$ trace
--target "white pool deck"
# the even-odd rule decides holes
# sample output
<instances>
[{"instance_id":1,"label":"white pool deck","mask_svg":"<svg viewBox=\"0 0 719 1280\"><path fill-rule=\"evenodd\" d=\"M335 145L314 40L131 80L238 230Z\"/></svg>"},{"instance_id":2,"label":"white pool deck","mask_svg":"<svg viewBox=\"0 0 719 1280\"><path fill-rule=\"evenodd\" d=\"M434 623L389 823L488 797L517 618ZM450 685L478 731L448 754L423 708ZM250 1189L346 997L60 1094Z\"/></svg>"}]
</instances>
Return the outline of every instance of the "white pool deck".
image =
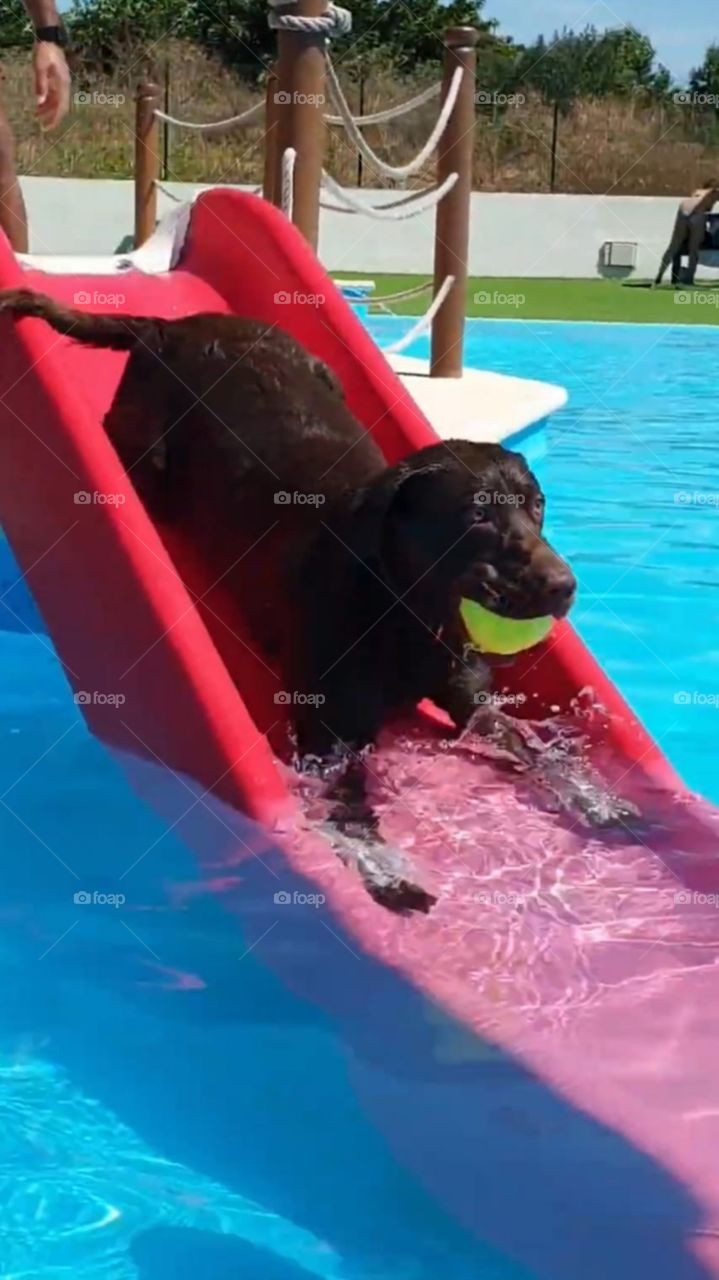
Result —
<instances>
[{"instance_id":1,"label":"white pool deck","mask_svg":"<svg viewBox=\"0 0 719 1280\"><path fill-rule=\"evenodd\" d=\"M402 355L389 356L388 360L422 411L442 439L462 438L480 442L497 443L507 441L530 426L539 423L564 406L568 397L565 389L557 385L465 367L462 378L430 378L428 362Z\"/></svg>"}]
</instances>

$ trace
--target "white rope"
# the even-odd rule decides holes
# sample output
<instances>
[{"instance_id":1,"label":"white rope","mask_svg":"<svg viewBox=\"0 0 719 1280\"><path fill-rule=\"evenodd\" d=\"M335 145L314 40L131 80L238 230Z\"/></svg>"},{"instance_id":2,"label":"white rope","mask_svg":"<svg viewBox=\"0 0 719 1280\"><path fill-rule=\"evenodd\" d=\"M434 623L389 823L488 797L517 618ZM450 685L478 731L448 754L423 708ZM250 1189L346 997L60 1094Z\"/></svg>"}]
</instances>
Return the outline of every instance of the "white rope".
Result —
<instances>
[{"instance_id":1,"label":"white rope","mask_svg":"<svg viewBox=\"0 0 719 1280\"><path fill-rule=\"evenodd\" d=\"M341 116L349 138L365 160L382 174L391 178L406 178L420 171L435 150L445 131L458 97L465 69L460 66L455 69L444 104L434 127L424 146L413 160L404 165L394 166L382 160L366 142L355 122L343 92L336 72L329 58L326 59L330 90L336 106Z\"/></svg>"},{"instance_id":2,"label":"white rope","mask_svg":"<svg viewBox=\"0 0 719 1280\"><path fill-rule=\"evenodd\" d=\"M414 192L398 201L394 201L379 207L364 204L323 171L322 184L341 204L335 205L323 202L322 207L334 212L361 214L377 220L403 220L420 214L436 206L452 188L458 180L458 173L451 174L441 185L418 192Z\"/></svg>"},{"instance_id":3,"label":"white rope","mask_svg":"<svg viewBox=\"0 0 719 1280\"><path fill-rule=\"evenodd\" d=\"M388 295L370 296L367 300L370 305L385 305L389 303L397 303L420 295L432 288L433 280L427 282L403 291Z\"/></svg>"},{"instance_id":4,"label":"white rope","mask_svg":"<svg viewBox=\"0 0 719 1280\"><path fill-rule=\"evenodd\" d=\"M444 281L427 312L424 316L420 318L404 337L388 347L383 349L383 354L388 355L399 354L412 344L416 339L424 335L431 327L434 319L449 293L455 282L455 277L449 274Z\"/></svg>"},{"instance_id":5,"label":"white rope","mask_svg":"<svg viewBox=\"0 0 719 1280\"><path fill-rule=\"evenodd\" d=\"M282 157L282 174L281 207L287 218L291 221L293 216L294 194L294 173L297 154L295 148L287 148Z\"/></svg>"},{"instance_id":6,"label":"white rope","mask_svg":"<svg viewBox=\"0 0 719 1280\"><path fill-rule=\"evenodd\" d=\"M354 125L359 128L385 123L405 115L430 101L441 93L442 83L438 82L422 93L402 104L388 109L364 116L354 117ZM344 126L344 118L340 115L336 116L326 114L324 117L326 124Z\"/></svg>"},{"instance_id":7,"label":"white rope","mask_svg":"<svg viewBox=\"0 0 719 1280\"><path fill-rule=\"evenodd\" d=\"M182 128L207 132L224 130L241 123L255 115L264 108L264 102L259 102L240 114L227 119L215 122L202 123L183 121L169 115L156 108L154 112L155 117L168 124Z\"/></svg>"},{"instance_id":8,"label":"white rope","mask_svg":"<svg viewBox=\"0 0 719 1280\"><path fill-rule=\"evenodd\" d=\"M307 34L321 34L327 38L349 34L352 28L352 17L350 11L330 2L324 15L313 17L307 17L279 11L294 7L295 0L267 0L270 11L268 18L269 27L274 30L298 31Z\"/></svg>"}]
</instances>

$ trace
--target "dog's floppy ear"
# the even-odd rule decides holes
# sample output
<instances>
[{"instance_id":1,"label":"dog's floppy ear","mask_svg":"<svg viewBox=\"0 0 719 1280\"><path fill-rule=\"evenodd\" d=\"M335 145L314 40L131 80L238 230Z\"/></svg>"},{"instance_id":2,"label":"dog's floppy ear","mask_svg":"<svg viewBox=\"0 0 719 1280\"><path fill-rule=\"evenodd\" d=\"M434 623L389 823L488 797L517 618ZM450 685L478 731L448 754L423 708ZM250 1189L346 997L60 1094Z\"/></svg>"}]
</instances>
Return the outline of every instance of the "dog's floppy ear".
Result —
<instances>
[{"instance_id":1,"label":"dog's floppy ear","mask_svg":"<svg viewBox=\"0 0 719 1280\"><path fill-rule=\"evenodd\" d=\"M361 560L381 572L386 568L385 553L389 519L411 512L426 484L441 469L436 462L412 469L406 462L388 469L375 480L354 495L350 508L347 529L347 542L354 554Z\"/></svg>"}]
</instances>

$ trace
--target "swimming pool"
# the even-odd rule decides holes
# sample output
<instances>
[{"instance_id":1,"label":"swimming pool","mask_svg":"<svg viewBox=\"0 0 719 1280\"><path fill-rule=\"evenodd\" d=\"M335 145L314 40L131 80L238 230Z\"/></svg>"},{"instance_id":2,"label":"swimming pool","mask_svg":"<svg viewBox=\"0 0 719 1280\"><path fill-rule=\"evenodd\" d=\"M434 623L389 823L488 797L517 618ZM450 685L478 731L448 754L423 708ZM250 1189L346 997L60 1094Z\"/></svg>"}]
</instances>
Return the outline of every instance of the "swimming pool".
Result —
<instances>
[{"instance_id":1,"label":"swimming pool","mask_svg":"<svg viewBox=\"0 0 719 1280\"><path fill-rule=\"evenodd\" d=\"M88 736L41 623L5 547L0 547L0 837L3 846L0 952L0 1274L25 1280L531 1280L530 1275L463 1232L390 1149L384 1136L366 1117L352 1079L355 1065L333 1022L293 995L262 960L262 939L243 932L223 909L221 892L210 892L187 848L135 797L114 759ZM625 677L639 666L614 617L609 623L594 597L601 595L602 572L619 576L634 558L615 528L622 497L611 492L612 476L597 475L596 450L618 476L628 461L615 441L596 446L597 414L589 425L583 421L567 364L587 365L587 381L597 342L582 349L581 331L552 365L540 342L520 326L471 325L470 348L479 364L565 383L574 395L570 409L551 424L543 478L553 496L553 535L574 560L582 583L579 626L657 734ZM621 345L599 358L606 387L631 361ZM588 516L608 526L606 541L584 544ZM668 640L675 642L685 605L677 593ZM704 602L712 565L706 564L695 598ZM642 512L629 512L629 533L642 530ZM452 1040L445 1050L452 1062L468 1048ZM607 570L606 547L626 558ZM488 1088L499 1079L499 1064L489 1062ZM599 646L617 628L614 653ZM682 712L703 715L710 708L690 703ZM696 460L686 490L699 488ZM520 1135L524 1113L509 1117ZM112 895L123 894L122 909L111 905Z\"/></svg>"},{"instance_id":2,"label":"swimming pool","mask_svg":"<svg viewBox=\"0 0 719 1280\"><path fill-rule=\"evenodd\" d=\"M572 622L691 788L719 802L719 778L714 762L719 721L719 434L717 424L719 334L710 328L471 320L467 322L466 363L475 367L562 384L569 392L569 404L548 421L546 454L536 468L549 496L548 531L577 573L580 588ZM368 324L383 347L398 338L412 323L403 318L378 317ZM428 341L422 339L405 354L428 357Z\"/></svg>"}]
</instances>

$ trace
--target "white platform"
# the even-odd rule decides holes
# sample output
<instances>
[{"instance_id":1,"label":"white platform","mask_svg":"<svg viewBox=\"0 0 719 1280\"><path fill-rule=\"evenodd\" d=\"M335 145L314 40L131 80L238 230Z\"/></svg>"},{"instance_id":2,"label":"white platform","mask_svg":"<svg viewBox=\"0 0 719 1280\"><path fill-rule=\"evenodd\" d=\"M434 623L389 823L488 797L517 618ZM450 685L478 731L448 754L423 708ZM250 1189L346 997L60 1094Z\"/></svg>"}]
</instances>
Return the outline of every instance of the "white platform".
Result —
<instances>
[{"instance_id":1,"label":"white platform","mask_svg":"<svg viewBox=\"0 0 719 1280\"><path fill-rule=\"evenodd\" d=\"M387 357L389 362L436 431L442 439L466 438L479 442L504 442L529 426L541 421L564 406L568 398L566 390L558 385L466 368L462 379L430 378L428 362L401 355Z\"/></svg>"}]
</instances>

